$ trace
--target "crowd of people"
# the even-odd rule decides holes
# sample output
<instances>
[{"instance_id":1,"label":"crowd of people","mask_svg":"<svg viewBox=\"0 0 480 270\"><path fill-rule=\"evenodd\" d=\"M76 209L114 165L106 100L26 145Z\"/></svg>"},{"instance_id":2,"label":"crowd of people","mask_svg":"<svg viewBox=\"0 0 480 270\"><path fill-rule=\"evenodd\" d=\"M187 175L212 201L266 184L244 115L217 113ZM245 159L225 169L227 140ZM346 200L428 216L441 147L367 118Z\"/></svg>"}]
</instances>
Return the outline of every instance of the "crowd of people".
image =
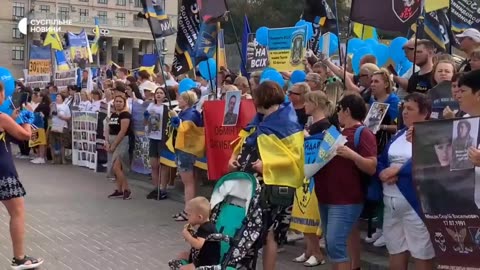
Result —
<instances>
[{"instance_id":1,"label":"crowd of people","mask_svg":"<svg viewBox=\"0 0 480 270\"><path fill-rule=\"evenodd\" d=\"M390 269L407 269L408 255L414 258L417 269L432 269L435 255L428 230L420 217L421 210L412 178L412 141L414 123L439 119L480 116L480 31L470 28L459 36L461 47L467 57L461 64L456 63L451 55L436 52L434 44L427 40L409 40L403 48L408 59L415 62L411 70L400 77L377 65L375 57L370 54L362 59L358 74L354 74L349 60L344 68L323 56L306 58L304 62L306 75L304 82L289 84L291 73L283 72L285 87L273 81L260 81L261 72L251 73L249 79L223 68L217 75L215 98L225 99L227 91L241 91L242 100L253 99L257 114L241 133L228 164L229 171L241 170L254 174L266 191L277 185L293 191L304 188L303 166L304 138L322 133L334 125L347 139L347 143L337 148L335 157L311 178L314 196L308 203L309 216L292 216L292 208L297 207L292 196L290 203L279 205L271 204L265 209L263 261L264 269L274 269L279 248L287 241L288 235L302 234L305 239L305 252L292 260L309 267L331 262L333 269L360 269L360 236L359 221L362 216L376 217L376 230L363 240L376 246L385 246L390 253ZM131 163L134 114L130 111L135 104L142 104L145 109L142 119L149 142L149 152L153 190L146 196L150 199L167 199L170 182L168 163L162 163L162 158L174 153L177 173L184 185L185 208L172 217L177 221L186 221L198 226L197 238L189 236L191 228L183 230L183 237L198 251L205 243L205 223L211 233L215 232L208 220L209 212L204 198L197 198L195 164L196 160L203 157L202 146L187 148L183 142L199 132L193 127L203 127L200 98L213 92L211 83L197 76L197 87L178 94L178 82L183 78L173 78L166 65L165 72L154 75L141 70L135 78L122 68L118 69L114 78L101 78L103 87L90 91L74 86L59 91L54 84L45 89L29 89L23 86L20 91L31 92L31 101L25 105L25 110L39 113L49 125L45 142L31 150L28 146L31 130L29 123L15 124L18 110L11 116L0 114L0 147L0 176L0 198L11 215L11 233L14 250L13 266L25 265L38 266L42 261L24 255L24 218L23 197L25 192L18 178L8 142L13 137L21 150L18 158L31 158L34 164L44 164L49 160L56 164L66 163L72 143L72 110L99 111L105 103L110 108L104 127L105 144L103 148L108 152L107 175L115 179L115 191L107 197L127 200L132 198L127 178ZM373 132L363 125L370 106L376 102L390 104L378 130ZM383 198L377 203L367 204L365 186L374 181L382 185ZM474 145L470 145L467 158L476 166L480 166L480 150ZM271 158L276 148L266 147L265 137L273 141L288 154ZM193 269L205 264L183 253L181 258L191 264L180 269ZM310 220L310 226L295 226L302 219ZM322 241L326 244L323 251L320 245ZM0 100L4 100L1 87Z\"/></svg>"}]
</instances>

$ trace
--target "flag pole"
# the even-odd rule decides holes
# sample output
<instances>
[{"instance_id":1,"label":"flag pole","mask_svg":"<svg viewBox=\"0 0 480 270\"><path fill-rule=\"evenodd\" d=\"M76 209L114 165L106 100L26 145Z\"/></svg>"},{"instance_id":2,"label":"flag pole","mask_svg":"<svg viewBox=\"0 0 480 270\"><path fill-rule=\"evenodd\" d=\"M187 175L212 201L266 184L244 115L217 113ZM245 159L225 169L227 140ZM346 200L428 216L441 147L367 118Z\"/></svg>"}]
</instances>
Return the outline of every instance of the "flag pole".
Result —
<instances>
[{"instance_id":1,"label":"flag pole","mask_svg":"<svg viewBox=\"0 0 480 270\"><path fill-rule=\"evenodd\" d=\"M235 38L235 43L241 59L241 63L244 69L247 70L246 67L246 65L244 57L242 53L242 51L239 44L239 41L235 25L233 19L229 10L229 6L228 5L227 0L224 0L224 2L228 15L230 22L234 32ZM248 82L249 88L252 93L252 87L249 79Z\"/></svg>"},{"instance_id":2,"label":"flag pole","mask_svg":"<svg viewBox=\"0 0 480 270\"><path fill-rule=\"evenodd\" d=\"M343 76L344 81L343 86L345 92L346 90L346 85L347 67L347 60L348 54L347 52L350 34L351 32L352 24L350 18L348 20L348 29L346 42L345 49L344 57ZM342 58L341 55L341 51L339 47L339 56L340 62ZM341 40L339 36L339 45Z\"/></svg>"},{"instance_id":3,"label":"flag pole","mask_svg":"<svg viewBox=\"0 0 480 270\"><path fill-rule=\"evenodd\" d=\"M449 23L448 21L450 32L451 34L452 24L452 0L449 0L449 5L447 13L448 13ZM452 40L449 40L449 46L448 50L449 54L452 54Z\"/></svg>"},{"instance_id":4,"label":"flag pole","mask_svg":"<svg viewBox=\"0 0 480 270\"><path fill-rule=\"evenodd\" d=\"M339 20L338 15L338 9L337 0L335 0L334 3L335 11L336 23L336 27L339 43L338 41L337 47L338 45L338 51L340 56L340 54L341 49L340 42L341 38L340 37ZM342 58L340 57L339 56L340 66L342 66ZM346 66L345 64L345 68L346 70Z\"/></svg>"},{"instance_id":5,"label":"flag pole","mask_svg":"<svg viewBox=\"0 0 480 270\"><path fill-rule=\"evenodd\" d=\"M214 85L212 80L210 80L210 83L212 90L215 94L215 99L219 98L218 97L218 74L219 69L220 71L219 62L219 38L218 36L220 32L220 23L217 23L217 27L216 44L216 53L215 57L216 67L215 73L216 71L217 76L215 76L216 83L215 84L215 89L213 89ZM209 69L209 74L210 72L210 68L208 65Z\"/></svg>"}]
</instances>

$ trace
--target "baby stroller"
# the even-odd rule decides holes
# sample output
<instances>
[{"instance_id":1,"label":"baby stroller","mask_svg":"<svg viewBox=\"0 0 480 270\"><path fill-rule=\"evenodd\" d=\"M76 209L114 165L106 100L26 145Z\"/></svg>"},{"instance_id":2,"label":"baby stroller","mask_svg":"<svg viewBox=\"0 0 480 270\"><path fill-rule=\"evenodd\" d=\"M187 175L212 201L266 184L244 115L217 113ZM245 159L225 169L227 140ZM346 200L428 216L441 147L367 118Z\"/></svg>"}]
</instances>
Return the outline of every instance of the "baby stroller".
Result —
<instances>
[{"instance_id":1,"label":"baby stroller","mask_svg":"<svg viewBox=\"0 0 480 270\"><path fill-rule=\"evenodd\" d=\"M263 211L260 205L261 186L254 175L243 172L232 172L222 177L216 184L210 200L212 209L211 221L215 224L219 233L211 235L205 241L221 241L220 265L204 266L196 268L200 270L227 269L255 269L259 249L262 243L260 244L263 227Z\"/></svg>"}]
</instances>

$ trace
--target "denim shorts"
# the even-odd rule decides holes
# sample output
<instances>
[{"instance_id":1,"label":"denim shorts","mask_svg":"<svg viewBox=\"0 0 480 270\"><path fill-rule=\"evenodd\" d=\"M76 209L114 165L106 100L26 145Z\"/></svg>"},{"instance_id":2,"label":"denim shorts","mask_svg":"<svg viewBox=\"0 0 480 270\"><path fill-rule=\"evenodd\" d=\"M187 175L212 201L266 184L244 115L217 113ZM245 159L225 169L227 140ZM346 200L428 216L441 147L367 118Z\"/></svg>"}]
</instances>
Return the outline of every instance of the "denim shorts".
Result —
<instances>
[{"instance_id":1,"label":"denim shorts","mask_svg":"<svg viewBox=\"0 0 480 270\"><path fill-rule=\"evenodd\" d=\"M338 263L346 262L350 261L347 250L347 241L350 234L357 222L362 212L363 204L337 205L321 204L319 205L321 218L322 227L325 237L327 254L331 262Z\"/></svg>"},{"instance_id":2,"label":"denim shorts","mask_svg":"<svg viewBox=\"0 0 480 270\"><path fill-rule=\"evenodd\" d=\"M176 159L176 163L178 172L182 173L183 172L190 172L194 170L194 165L197 159L195 155L178 150L175 151Z\"/></svg>"}]
</instances>

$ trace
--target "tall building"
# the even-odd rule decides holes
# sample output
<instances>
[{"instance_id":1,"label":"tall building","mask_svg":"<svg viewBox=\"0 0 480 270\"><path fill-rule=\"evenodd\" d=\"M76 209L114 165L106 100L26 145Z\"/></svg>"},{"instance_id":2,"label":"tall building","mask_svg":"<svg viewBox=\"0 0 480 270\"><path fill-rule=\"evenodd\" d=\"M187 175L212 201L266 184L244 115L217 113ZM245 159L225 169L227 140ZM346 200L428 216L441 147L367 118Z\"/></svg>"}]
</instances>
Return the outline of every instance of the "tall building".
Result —
<instances>
[{"instance_id":1,"label":"tall building","mask_svg":"<svg viewBox=\"0 0 480 270\"><path fill-rule=\"evenodd\" d=\"M36 20L47 19L70 20L71 25L61 25L60 37L67 32L78 33L85 29L89 35L94 36L95 17L99 19L101 37L99 54L92 65L103 65L108 64L112 61L127 68L138 68L141 57L144 53L151 53L155 50L151 33L146 20L137 17L138 12L142 10L140 0L2 0L2 7L0 13L0 40L0 65L11 70L15 77L23 77L23 69L27 66L29 45L33 44L41 45L41 33L29 33L25 36L18 30L18 22L25 17ZM172 64L175 44L175 35L165 38L165 48L161 48L167 64ZM176 29L178 2L174 1L166 1L165 9L170 18L172 24Z\"/></svg>"}]
</instances>

